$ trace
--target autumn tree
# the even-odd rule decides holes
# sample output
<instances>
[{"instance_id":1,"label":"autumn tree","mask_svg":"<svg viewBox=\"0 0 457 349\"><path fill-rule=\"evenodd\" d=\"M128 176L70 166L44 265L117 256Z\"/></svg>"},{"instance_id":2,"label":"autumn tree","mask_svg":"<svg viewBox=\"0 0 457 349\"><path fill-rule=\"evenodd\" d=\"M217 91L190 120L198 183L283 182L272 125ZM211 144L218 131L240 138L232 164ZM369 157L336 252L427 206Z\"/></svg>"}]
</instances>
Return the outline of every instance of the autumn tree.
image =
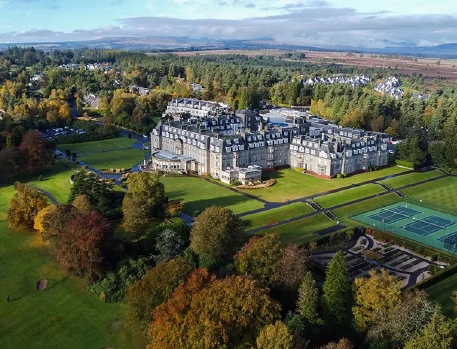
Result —
<instances>
[{"instance_id":1,"label":"autumn tree","mask_svg":"<svg viewBox=\"0 0 457 349\"><path fill-rule=\"evenodd\" d=\"M35 188L32 186L18 183L14 186L17 191L10 201L7 215L8 219L8 228L15 230L28 230L33 229L35 217L39 214L37 213L48 205L46 196Z\"/></svg>"},{"instance_id":2,"label":"autumn tree","mask_svg":"<svg viewBox=\"0 0 457 349\"><path fill-rule=\"evenodd\" d=\"M80 212L85 213L89 212L93 210L92 204L91 204L89 199L87 195L83 194L81 195L77 195L73 201L72 204L73 207L77 208Z\"/></svg>"},{"instance_id":3,"label":"autumn tree","mask_svg":"<svg viewBox=\"0 0 457 349\"><path fill-rule=\"evenodd\" d=\"M300 286L299 291L299 298L297 302L297 310L299 314L306 323L307 324L314 325L321 324L322 320L319 318L318 311L319 292L316 285L315 281L312 276L311 272L307 272Z\"/></svg>"},{"instance_id":4,"label":"autumn tree","mask_svg":"<svg viewBox=\"0 0 457 349\"><path fill-rule=\"evenodd\" d=\"M354 347L351 342L347 339L345 338L341 338L337 343L335 342L331 342L324 346L318 349L350 349L354 348Z\"/></svg>"},{"instance_id":5,"label":"autumn tree","mask_svg":"<svg viewBox=\"0 0 457 349\"><path fill-rule=\"evenodd\" d=\"M326 272L326 278L323 287L323 291L322 304L324 309L324 313L327 323L331 324L331 328L338 332L345 328L350 323L350 319L352 302L352 291L347 264L341 251L338 251L328 266Z\"/></svg>"},{"instance_id":6,"label":"autumn tree","mask_svg":"<svg viewBox=\"0 0 457 349\"><path fill-rule=\"evenodd\" d=\"M128 179L128 191L124 198L122 206L124 215L123 226L126 231L138 237L146 231L153 219L163 217L165 212L165 188L157 173L139 172L131 175Z\"/></svg>"},{"instance_id":7,"label":"autumn tree","mask_svg":"<svg viewBox=\"0 0 457 349\"><path fill-rule=\"evenodd\" d=\"M24 158L26 162L25 166L26 170L32 173L35 173L42 168L50 163L52 156L52 151L48 147L45 138L41 135L39 131L30 131L25 134L19 147L19 149Z\"/></svg>"},{"instance_id":8,"label":"autumn tree","mask_svg":"<svg viewBox=\"0 0 457 349\"><path fill-rule=\"evenodd\" d=\"M453 303L453 308L454 312L457 312L457 291L454 291L451 296L452 297L450 297Z\"/></svg>"},{"instance_id":9,"label":"autumn tree","mask_svg":"<svg viewBox=\"0 0 457 349\"><path fill-rule=\"evenodd\" d=\"M150 270L144 275L142 279L133 284L127 291L127 318L132 327L140 331L146 331L148 325L151 320L152 311L158 306L169 299L176 287L186 281L193 268L191 264L183 258L177 258L164 263L160 263L154 268Z\"/></svg>"},{"instance_id":10,"label":"autumn tree","mask_svg":"<svg viewBox=\"0 0 457 349\"><path fill-rule=\"evenodd\" d=\"M370 278L356 278L354 282L355 304L352 309L357 327L360 331L365 331L372 322L375 321L377 313L381 311L389 312L393 308L400 302L401 294L401 283L395 276L391 275L383 268L380 272L376 271L370 271Z\"/></svg>"},{"instance_id":11,"label":"autumn tree","mask_svg":"<svg viewBox=\"0 0 457 349\"><path fill-rule=\"evenodd\" d=\"M158 235L156 241L156 249L158 253L154 256L155 262L166 262L179 256L182 255L186 247L186 242L181 233L170 229L163 229Z\"/></svg>"},{"instance_id":12,"label":"autumn tree","mask_svg":"<svg viewBox=\"0 0 457 349\"><path fill-rule=\"evenodd\" d=\"M296 244L290 244L282 250L281 255L279 277L278 281L284 291L296 292L307 272L309 264L308 252L304 248L300 247Z\"/></svg>"},{"instance_id":13,"label":"autumn tree","mask_svg":"<svg viewBox=\"0 0 457 349\"><path fill-rule=\"evenodd\" d=\"M56 210L58 208L54 205L48 205L41 209L36 216L34 220L34 229L41 235L44 231L45 233L45 223L46 225L47 216Z\"/></svg>"},{"instance_id":14,"label":"autumn tree","mask_svg":"<svg viewBox=\"0 0 457 349\"><path fill-rule=\"evenodd\" d=\"M270 284L275 283L278 279L280 270L281 244L279 235L275 234L268 234L262 237L252 237L249 241L240 251L235 257L235 268L240 275L250 275L261 281L265 281Z\"/></svg>"},{"instance_id":15,"label":"autumn tree","mask_svg":"<svg viewBox=\"0 0 457 349\"><path fill-rule=\"evenodd\" d=\"M414 335L405 345L404 349L450 349L453 338L453 335L450 324L442 314L441 309L437 306L429 321L422 330Z\"/></svg>"},{"instance_id":16,"label":"autumn tree","mask_svg":"<svg viewBox=\"0 0 457 349\"><path fill-rule=\"evenodd\" d=\"M112 227L105 217L93 210L92 212L79 214L68 222L59 237L59 250L57 258L63 270L69 274L90 282L96 281L102 277L108 265L108 259L110 251L112 234Z\"/></svg>"},{"instance_id":17,"label":"autumn tree","mask_svg":"<svg viewBox=\"0 0 457 349\"><path fill-rule=\"evenodd\" d=\"M198 348L210 349L215 348L234 348L254 346L259 333L264 326L275 322L279 317L280 306L270 298L268 289L264 288L257 280L241 276L233 276L220 280L212 279L204 285L200 283L195 287L191 277L187 283L178 287L171 298L153 311L153 320L148 331L151 349Z\"/></svg>"},{"instance_id":18,"label":"autumn tree","mask_svg":"<svg viewBox=\"0 0 457 349\"><path fill-rule=\"evenodd\" d=\"M54 209L49 211L43 219L40 233L43 241L49 241L57 243L59 237L61 233L64 229L67 223L77 215L77 209L70 205L63 204L59 204Z\"/></svg>"},{"instance_id":19,"label":"autumn tree","mask_svg":"<svg viewBox=\"0 0 457 349\"><path fill-rule=\"evenodd\" d=\"M223 263L230 262L235 254L243 244L246 239L244 231L244 226L241 220L230 209L213 206L204 210L196 219L192 227L191 234L191 249L200 256L200 261L204 261L209 264L222 262Z\"/></svg>"},{"instance_id":20,"label":"autumn tree","mask_svg":"<svg viewBox=\"0 0 457 349\"><path fill-rule=\"evenodd\" d=\"M280 321L276 321L276 323L265 326L260 332L256 340L257 349L292 349L293 337L290 333L287 327L284 323Z\"/></svg>"}]
</instances>

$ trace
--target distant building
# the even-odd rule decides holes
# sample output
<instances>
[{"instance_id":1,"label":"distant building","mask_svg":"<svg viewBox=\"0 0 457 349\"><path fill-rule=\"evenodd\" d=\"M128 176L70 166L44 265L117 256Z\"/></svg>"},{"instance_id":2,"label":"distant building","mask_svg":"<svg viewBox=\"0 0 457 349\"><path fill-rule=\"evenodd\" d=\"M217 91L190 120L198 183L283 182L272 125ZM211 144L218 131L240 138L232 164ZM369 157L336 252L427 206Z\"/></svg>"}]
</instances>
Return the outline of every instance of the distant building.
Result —
<instances>
[{"instance_id":1,"label":"distant building","mask_svg":"<svg viewBox=\"0 0 457 349\"><path fill-rule=\"evenodd\" d=\"M393 76L386 78L383 82L377 83L374 89L374 90L388 96L392 97L396 99L399 99L403 97L404 93L399 87L401 86L401 82L399 78Z\"/></svg>"}]
</instances>

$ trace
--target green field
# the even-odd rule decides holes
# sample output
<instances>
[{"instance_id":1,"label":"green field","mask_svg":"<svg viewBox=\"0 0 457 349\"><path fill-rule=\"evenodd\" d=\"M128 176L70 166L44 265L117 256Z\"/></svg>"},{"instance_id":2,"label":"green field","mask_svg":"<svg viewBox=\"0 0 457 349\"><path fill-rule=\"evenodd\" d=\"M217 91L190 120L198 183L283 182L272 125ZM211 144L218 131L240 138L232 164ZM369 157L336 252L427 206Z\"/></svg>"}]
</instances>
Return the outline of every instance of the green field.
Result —
<instances>
[{"instance_id":1,"label":"green field","mask_svg":"<svg viewBox=\"0 0 457 349\"><path fill-rule=\"evenodd\" d=\"M438 302L442 307L443 313L447 316L453 318L457 315L455 313L453 310L453 303L450 297L453 291L457 291L457 274L454 275L443 280L427 289L425 290L429 295L430 299Z\"/></svg>"},{"instance_id":2,"label":"green field","mask_svg":"<svg viewBox=\"0 0 457 349\"><path fill-rule=\"evenodd\" d=\"M374 184L368 184L362 186L353 188L339 192L315 198L314 200L322 206L322 207L327 208L342 204L346 202L352 201L379 193L386 191L378 185Z\"/></svg>"},{"instance_id":3,"label":"green field","mask_svg":"<svg viewBox=\"0 0 457 349\"><path fill-rule=\"evenodd\" d=\"M345 217L352 216L369 211L398 202L401 200L395 193L389 193L382 196L376 198L365 200L361 202L349 205L333 210L331 211L338 217Z\"/></svg>"},{"instance_id":4,"label":"green field","mask_svg":"<svg viewBox=\"0 0 457 349\"><path fill-rule=\"evenodd\" d=\"M76 152L78 156L81 154L115 150L123 149L127 148L131 148L132 144L136 142L135 139L130 139L126 137L119 137L117 138L88 142L69 144L58 144L57 147L60 151L65 151L65 149L70 149L72 153Z\"/></svg>"},{"instance_id":5,"label":"green field","mask_svg":"<svg viewBox=\"0 0 457 349\"><path fill-rule=\"evenodd\" d=\"M271 187L260 190L243 190L246 192L270 202L283 202L288 199L292 200L321 193L327 191L344 187L349 186L353 183L360 183L366 181L400 173L407 171L407 169L396 167L390 167L376 171L355 175L347 178L333 179L329 180L317 178L311 175L301 173L291 169L286 169L280 170L270 173L266 173L266 175L276 179L276 183Z\"/></svg>"},{"instance_id":6,"label":"green field","mask_svg":"<svg viewBox=\"0 0 457 349\"><path fill-rule=\"evenodd\" d=\"M446 213L457 215L457 177L447 177L442 179L441 179L406 189L401 191L407 196L406 201Z\"/></svg>"},{"instance_id":7,"label":"green field","mask_svg":"<svg viewBox=\"0 0 457 349\"><path fill-rule=\"evenodd\" d=\"M111 169L109 168L118 169L127 169L132 167L143 160L145 156L145 152L143 150L135 149L130 149L126 150L121 150L109 152L91 154L86 156L82 156L77 159L99 170L104 169Z\"/></svg>"},{"instance_id":8,"label":"green field","mask_svg":"<svg viewBox=\"0 0 457 349\"><path fill-rule=\"evenodd\" d=\"M64 348L68 349L113 347L134 349L144 347L143 339L131 333L124 324L124 305L104 303L88 292L85 286L77 280L64 277L54 259L45 248L35 245L34 233L13 233L7 229L6 213L9 200L14 193L13 186L2 186L0 190L0 259L3 265L0 269L1 290L0 315L1 349L30 348L42 349L55 348ZM36 291L36 283L43 278L48 279L48 287L43 291ZM7 294L14 300L8 303L4 300Z\"/></svg>"},{"instance_id":9,"label":"green field","mask_svg":"<svg viewBox=\"0 0 457 349\"><path fill-rule=\"evenodd\" d=\"M436 170L426 172L418 172L409 174L395 178L392 178L381 181L390 187L395 189L398 188L415 183L425 180L438 177L444 175Z\"/></svg>"},{"instance_id":10,"label":"green field","mask_svg":"<svg viewBox=\"0 0 457 349\"><path fill-rule=\"evenodd\" d=\"M319 214L314 216L297 220L292 222L276 226L264 230L258 235L262 235L270 233L276 233L280 235L282 243L285 245L292 243L303 244L317 239L320 237L314 234L317 231L336 225L336 222L330 220L322 214Z\"/></svg>"},{"instance_id":11,"label":"green field","mask_svg":"<svg viewBox=\"0 0 457 349\"><path fill-rule=\"evenodd\" d=\"M253 229L277 223L291 218L312 212L313 210L310 206L302 202L297 202L295 203L289 204L281 207L261 212L243 217L242 219L245 223L247 230Z\"/></svg>"},{"instance_id":12,"label":"green field","mask_svg":"<svg viewBox=\"0 0 457 349\"><path fill-rule=\"evenodd\" d=\"M170 200L180 201L184 206L184 212L193 216L195 211L202 211L207 207L215 205L229 208L237 214L261 208L265 205L248 197L225 188L196 177L171 177L165 176L160 179L165 184L165 190Z\"/></svg>"}]
</instances>

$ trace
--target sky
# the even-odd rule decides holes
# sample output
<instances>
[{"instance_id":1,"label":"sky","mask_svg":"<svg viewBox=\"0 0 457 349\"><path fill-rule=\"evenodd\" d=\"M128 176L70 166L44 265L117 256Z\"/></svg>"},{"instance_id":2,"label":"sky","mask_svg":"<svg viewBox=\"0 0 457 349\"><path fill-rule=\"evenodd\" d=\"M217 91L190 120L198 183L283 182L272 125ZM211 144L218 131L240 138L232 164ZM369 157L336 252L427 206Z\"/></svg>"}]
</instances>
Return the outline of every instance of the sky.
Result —
<instances>
[{"instance_id":1,"label":"sky","mask_svg":"<svg viewBox=\"0 0 457 349\"><path fill-rule=\"evenodd\" d=\"M457 6L455 0L350 0L142 0L0 0L0 42L5 43L74 41L98 39L108 37L181 37L223 39L268 39L283 43L325 47L350 46L361 47L410 46L427 46L457 42Z\"/></svg>"}]
</instances>

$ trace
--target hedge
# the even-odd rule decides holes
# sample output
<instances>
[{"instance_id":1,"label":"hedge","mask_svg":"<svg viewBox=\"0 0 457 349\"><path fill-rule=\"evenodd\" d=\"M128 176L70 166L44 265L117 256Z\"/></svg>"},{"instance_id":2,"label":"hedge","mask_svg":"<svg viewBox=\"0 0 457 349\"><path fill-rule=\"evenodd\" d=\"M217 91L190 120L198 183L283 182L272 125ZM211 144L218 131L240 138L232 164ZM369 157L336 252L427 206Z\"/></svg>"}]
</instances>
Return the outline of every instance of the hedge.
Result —
<instances>
[{"instance_id":1,"label":"hedge","mask_svg":"<svg viewBox=\"0 0 457 349\"><path fill-rule=\"evenodd\" d=\"M439 271L433 276L429 278L410 287L409 289L415 289L424 290L457 273L457 263Z\"/></svg>"},{"instance_id":2,"label":"hedge","mask_svg":"<svg viewBox=\"0 0 457 349\"><path fill-rule=\"evenodd\" d=\"M55 139L58 144L69 144L80 143L90 141L94 141L107 139L116 138L120 136L120 131L116 129L111 128L100 127L97 131L80 134L75 133L67 135L60 136Z\"/></svg>"}]
</instances>

